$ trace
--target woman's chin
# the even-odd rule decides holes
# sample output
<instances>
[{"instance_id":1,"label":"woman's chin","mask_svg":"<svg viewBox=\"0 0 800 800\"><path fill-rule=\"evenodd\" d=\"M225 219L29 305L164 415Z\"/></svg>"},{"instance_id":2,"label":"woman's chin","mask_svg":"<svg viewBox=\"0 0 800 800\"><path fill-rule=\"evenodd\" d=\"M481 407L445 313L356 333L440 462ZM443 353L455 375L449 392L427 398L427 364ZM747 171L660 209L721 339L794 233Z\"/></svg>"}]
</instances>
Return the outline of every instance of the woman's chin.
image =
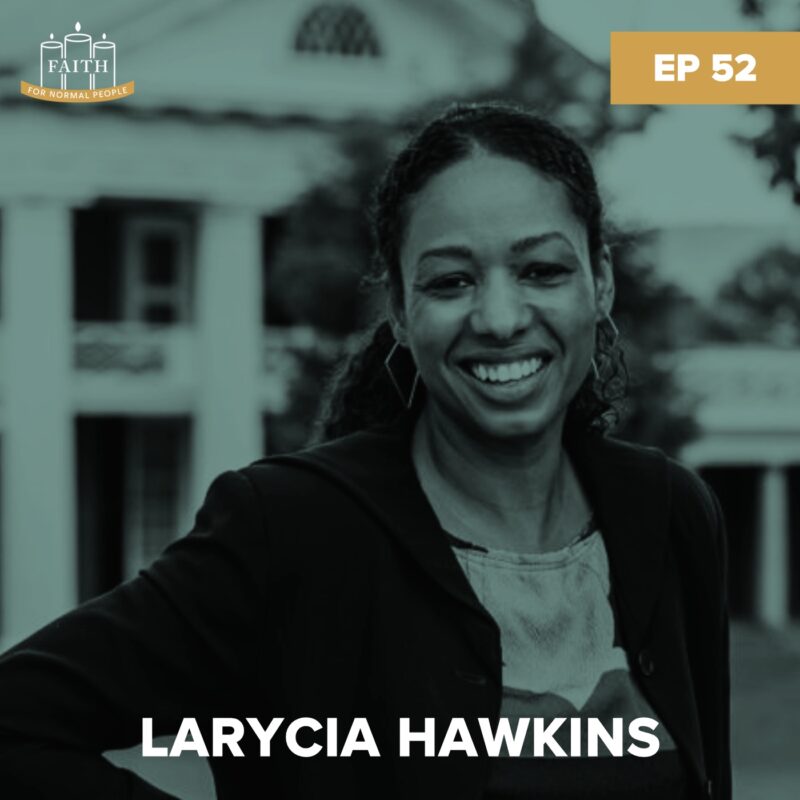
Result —
<instances>
[{"instance_id":1,"label":"woman's chin","mask_svg":"<svg viewBox=\"0 0 800 800\"><path fill-rule=\"evenodd\" d=\"M488 442L493 440L505 444L513 440L536 440L550 432L558 432L559 437L564 415L549 413L544 408L498 411L487 412L482 410L469 416L469 428L477 435L482 437Z\"/></svg>"},{"instance_id":2,"label":"woman's chin","mask_svg":"<svg viewBox=\"0 0 800 800\"><path fill-rule=\"evenodd\" d=\"M560 436L564 416L564 409L549 392L539 392L506 399L499 403L495 397L471 390L464 391L464 385L451 388L446 402L436 402L434 392L429 390L428 397L438 412L434 415L449 428L455 422L465 435L490 442L494 440L505 445L512 439L538 439L550 431Z\"/></svg>"}]
</instances>

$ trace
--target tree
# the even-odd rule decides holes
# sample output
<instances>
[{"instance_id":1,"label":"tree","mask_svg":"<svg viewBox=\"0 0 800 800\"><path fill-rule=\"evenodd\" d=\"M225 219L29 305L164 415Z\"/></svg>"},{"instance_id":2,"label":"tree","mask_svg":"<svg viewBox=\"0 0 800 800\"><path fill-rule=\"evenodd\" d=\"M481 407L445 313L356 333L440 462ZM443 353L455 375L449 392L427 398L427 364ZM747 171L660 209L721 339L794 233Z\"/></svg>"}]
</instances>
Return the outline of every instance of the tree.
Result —
<instances>
[{"instance_id":1,"label":"tree","mask_svg":"<svg viewBox=\"0 0 800 800\"><path fill-rule=\"evenodd\" d=\"M616 287L616 296L613 316L620 332L620 342L630 374L630 382L618 433L622 437L641 443L658 446L674 454L697 433L691 408L685 407L680 390L673 381L670 361L663 356L676 348L693 344L702 333L705 316L696 301L676 286L659 278L655 264L647 257L648 247L655 233L650 230L615 236L617 244L612 248Z\"/></svg>"},{"instance_id":2,"label":"tree","mask_svg":"<svg viewBox=\"0 0 800 800\"><path fill-rule=\"evenodd\" d=\"M800 345L800 254L781 245L768 249L740 268L735 274L719 291L719 299L722 305L721 315L737 338L744 341L756 341L787 347Z\"/></svg>"},{"instance_id":3,"label":"tree","mask_svg":"<svg viewBox=\"0 0 800 800\"><path fill-rule=\"evenodd\" d=\"M392 131L384 127L362 122L341 133L341 148L350 165L350 172L336 181L313 189L288 211L280 225L278 242L268 257L265 321L270 325L308 325L331 334L345 336L364 324L370 308L367 294L361 289L371 261L371 243L367 212L371 190L388 158L387 148L392 139Z\"/></svg>"},{"instance_id":4,"label":"tree","mask_svg":"<svg viewBox=\"0 0 800 800\"><path fill-rule=\"evenodd\" d=\"M770 123L766 130L756 137L740 139L750 147L756 158L767 160L772 166L771 186L786 185L792 190L794 203L800 205L800 176L796 155L800 146L800 117L796 106L782 105L780 106L757 106L753 108L767 108L771 118ZM770 11L771 7L770 0L740 0L742 13L761 22L764 26L771 26ZM796 30L800 25L800 8L793 24Z\"/></svg>"}]
</instances>

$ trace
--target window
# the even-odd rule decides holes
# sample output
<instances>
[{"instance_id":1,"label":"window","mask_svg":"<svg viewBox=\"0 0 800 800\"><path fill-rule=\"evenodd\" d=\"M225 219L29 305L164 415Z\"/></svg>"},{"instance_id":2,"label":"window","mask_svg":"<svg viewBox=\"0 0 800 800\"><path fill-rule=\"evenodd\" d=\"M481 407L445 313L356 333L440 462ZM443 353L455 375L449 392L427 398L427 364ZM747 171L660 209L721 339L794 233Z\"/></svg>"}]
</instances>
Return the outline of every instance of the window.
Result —
<instances>
[{"instance_id":1,"label":"window","mask_svg":"<svg viewBox=\"0 0 800 800\"><path fill-rule=\"evenodd\" d=\"M176 537L186 532L191 422L188 417L133 417L104 414L100 416L78 416L76 420L78 513L79 597L82 602L109 590L124 580L134 577L141 568L148 565Z\"/></svg>"},{"instance_id":2,"label":"window","mask_svg":"<svg viewBox=\"0 0 800 800\"><path fill-rule=\"evenodd\" d=\"M186 323L189 319L191 307L190 252L191 233L189 221L182 218L154 217L133 215L125 220L123 237L124 277L123 315L124 319L156 324Z\"/></svg>"},{"instance_id":3,"label":"window","mask_svg":"<svg viewBox=\"0 0 800 800\"><path fill-rule=\"evenodd\" d=\"M316 6L305 16L299 27L295 38L294 49L300 53L320 54L376 58L382 55L377 36L369 20L363 12L354 6L342 3L324 3Z\"/></svg>"},{"instance_id":4,"label":"window","mask_svg":"<svg viewBox=\"0 0 800 800\"><path fill-rule=\"evenodd\" d=\"M180 526L184 507L188 469L189 423L185 418L132 418L127 421L127 438L124 497L125 508L123 556L123 578L128 579L135 576L140 569L150 564L172 540L181 533Z\"/></svg>"}]
</instances>

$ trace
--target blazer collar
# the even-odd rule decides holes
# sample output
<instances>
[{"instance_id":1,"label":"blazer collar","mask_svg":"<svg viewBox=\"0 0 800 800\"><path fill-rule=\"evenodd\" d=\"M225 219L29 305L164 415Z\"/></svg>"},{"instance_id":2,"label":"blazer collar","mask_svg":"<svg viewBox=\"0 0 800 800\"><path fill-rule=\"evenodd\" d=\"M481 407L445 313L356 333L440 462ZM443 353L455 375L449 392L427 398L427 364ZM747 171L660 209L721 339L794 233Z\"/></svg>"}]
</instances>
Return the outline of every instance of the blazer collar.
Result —
<instances>
[{"instance_id":1,"label":"blazer collar","mask_svg":"<svg viewBox=\"0 0 800 800\"><path fill-rule=\"evenodd\" d=\"M337 484L373 514L394 539L440 587L496 628L494 621L478 600L451 550L450 544L418 480L411 456L411 440L414 418L405 414L398 422L385 428L355 434L295 454L275 457L269 460L313 470Z\"/></svg>"},{"instance_id":2,"label":"blazer collar","mask_svg":"<svg viewBox=\"0 0 800 800\"><path fill-rule=\"evenodd\" d=\"M660 452L597 436L570 442L566 444L591 503L607 547L614 593L620 614L622 631L627 649L635 653L644 642L660 586L667 541L670 498L666 459ZM411 435L415 419L405 414L398 422L385 428L356 434L291 455L275 457L269 460L313 470L339 485L377 517L388 532L444 590L481 617L491 619L474 594L419 483L411 457Z\"/></svg>"}]
</instances>

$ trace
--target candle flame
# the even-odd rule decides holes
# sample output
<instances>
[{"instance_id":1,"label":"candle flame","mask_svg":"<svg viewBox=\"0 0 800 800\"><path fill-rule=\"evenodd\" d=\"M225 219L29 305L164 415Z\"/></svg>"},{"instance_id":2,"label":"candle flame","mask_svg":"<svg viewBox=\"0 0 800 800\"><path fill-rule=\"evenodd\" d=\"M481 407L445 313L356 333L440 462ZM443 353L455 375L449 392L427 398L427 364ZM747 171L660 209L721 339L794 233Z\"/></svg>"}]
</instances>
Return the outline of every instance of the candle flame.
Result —
<instances>
[{"instance_id":1,"label":"candle flame","mask_svg":"<svg viewBox=\"0 0 800 800\"><path fill-rule=\"evenodd\" d=\"M54 34L52 33L50 33L49 37L51 40L54 39Z\"/></svg>"},{"instance_id":2,"label":"candle flame","mask_svg":"<svg viewBox=\"0 0 800 800\"><path fill-rule=\"evenodd\" d=\"M105 40L106 38L106 33L103 33L102 35L102 39Z\"/></svg>"},{"instance_id":3,"label":"candle flame","mask_svg":"<svg viewBox=\"0 0 800 800\"><path fill-rule=\"evenodd\" d=\"M81 30L81 26L79 22L76 22L75 27L75 31L78 32Z\"/></svg>"}]
</instances>

